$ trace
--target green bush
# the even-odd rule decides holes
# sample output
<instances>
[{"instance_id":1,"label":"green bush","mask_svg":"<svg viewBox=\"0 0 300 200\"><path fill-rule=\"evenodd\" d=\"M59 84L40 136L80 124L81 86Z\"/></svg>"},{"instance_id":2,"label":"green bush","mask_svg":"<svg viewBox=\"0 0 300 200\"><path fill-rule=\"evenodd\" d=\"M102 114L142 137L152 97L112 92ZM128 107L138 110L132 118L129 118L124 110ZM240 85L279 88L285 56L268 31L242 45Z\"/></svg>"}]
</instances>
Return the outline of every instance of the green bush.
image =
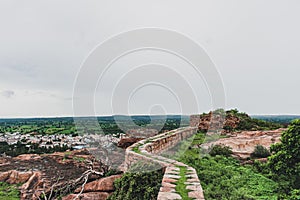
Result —
<instances>
[{"instance_id":1,"label":"green bush","mask_svg":"<svg viewBox=\"0 0 300 200\"><path fill-rule=\"evenodd\" d=\"M157 199L158 192L161 186L161 182L163 177L163 172L160 166L156 164L150 163L139 162L134 165L128 172L123 175L121 179L117 179L114 184L116 189L114 193L107 199L112 200L144 200L142 199L152 200Z\"/></svg>"},{"instance_id":2,"label":"green bush","mask_svg":"<svg viewBox=\"0 0 300 200\"><path fill-rule=\"evenodd\" d=\"M292 122L287 131L283 132L281 136L281 142L271 146L271 151L273 154L269 159L269 166L272 171L275 175L274 177L277 179L285 179L287 184L282 185L281 189L288 194L294 189L300 190L300 120L296 120Z\"/></svg>"},{"instance_id":3,"label":"green bush","mask_svg":"<svg viewBox=\"0 0 300 200\"><path fill-rule=\"evenodd\" d=\"M231 156L232 152L232 149L230 147L222 145L214 145L210 151L209 154L212 156L221 155L227 157Z\"/></svg>"},{"instance_id":4,"label":"green bush","mask_svg":"<svg viewBox=\"0 0 300 200\"><path fill-rule=\"evenodd\" d=\"M271 155L268 149L261 145L257 145L254 150L251 154L250 156L253 158L266 158Z\"/></svg>"}]
</instances>

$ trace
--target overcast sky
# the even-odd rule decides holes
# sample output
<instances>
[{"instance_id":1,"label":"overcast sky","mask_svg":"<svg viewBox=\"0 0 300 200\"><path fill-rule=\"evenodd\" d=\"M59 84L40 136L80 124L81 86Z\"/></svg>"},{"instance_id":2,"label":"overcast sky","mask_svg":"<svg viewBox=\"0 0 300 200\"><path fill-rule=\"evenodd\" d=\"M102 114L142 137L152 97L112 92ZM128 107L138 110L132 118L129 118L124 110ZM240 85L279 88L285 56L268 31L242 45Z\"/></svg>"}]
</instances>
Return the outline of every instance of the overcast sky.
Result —
<instances>
[{"instance_id":1,"label":"overcast sky","mask_svg":"<svg viewBox=\"0 0 300 200\"><path fill-rule=\"evenodd\" d=\"M246 1L238 0L217 1L213 0L202 1L198 0L189 1L161 0L142 1L138 0L127 1L101 0L49 0L45 1L35 0L0 0L0 117L62 116L73 116L72 99L73 85L77 74L84 60L95 47L113 35L129 30L146 27L158 27L177 31L191 38L203 47L215 64L222 78L225 90L227 108L235 108L253 114L300 114L300 94L299 89L300 59L300 29L299 25L300 13L300 0L250 0ZM179 113L178 106L172 96L168 96L166 91L156 86L147 88L142 92L135 95L129 104L130 114L159 113L162 108L154 109L156 105L164 105L165 113ZM186 66L175 58L156 52L144 52L140 54L131 55L115 64L108 77L115 76L123 76L119 67L151 62L151 58L172 68L184 71ZM98 91L97 115L120 114L109 108L109 100L101 101L101 91ZM199 88L203 87L203 93L196 95L203 100L200 111L208 111L211 107L208 93L205 89L203 82L199 81ZM119 101L128 101L122 99L121 93L116 95ZM171 79L175 77L170 72L166 79ZM194 80L190 80L192 84L198 85ZM131 73L131 80L136 77Z\"/></svg>"}]
</instances>

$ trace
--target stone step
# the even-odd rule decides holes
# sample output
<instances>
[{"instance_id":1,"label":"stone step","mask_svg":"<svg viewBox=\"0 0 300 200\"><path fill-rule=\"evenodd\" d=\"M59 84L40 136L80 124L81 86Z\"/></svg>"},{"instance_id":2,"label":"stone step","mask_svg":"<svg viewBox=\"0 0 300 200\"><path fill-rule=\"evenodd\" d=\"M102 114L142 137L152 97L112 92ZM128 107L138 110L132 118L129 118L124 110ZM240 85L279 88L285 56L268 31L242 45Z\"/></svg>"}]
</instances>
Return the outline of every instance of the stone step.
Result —
<instances>
[{"instance_id":1,"label":"stone step","mask_svg":"<svg viewBox=\"0 0 300 200\"><path fill-rule=\"evenodd\" d=\"M158 200L180 200L182 199L180 195L176 193L170 192L159 192L157 199Z\"/></svg>"},{"instance_id":2,"label":"stone step","mask_svg":"<svg viewBox=\"0 0 300 200\"><path fill-rule=\"evenodd\" d=\"M169 174L165 174L164 177L169 178L176 179L180 179L180 176L178 175Z\"/></svg>"}]
</instances>

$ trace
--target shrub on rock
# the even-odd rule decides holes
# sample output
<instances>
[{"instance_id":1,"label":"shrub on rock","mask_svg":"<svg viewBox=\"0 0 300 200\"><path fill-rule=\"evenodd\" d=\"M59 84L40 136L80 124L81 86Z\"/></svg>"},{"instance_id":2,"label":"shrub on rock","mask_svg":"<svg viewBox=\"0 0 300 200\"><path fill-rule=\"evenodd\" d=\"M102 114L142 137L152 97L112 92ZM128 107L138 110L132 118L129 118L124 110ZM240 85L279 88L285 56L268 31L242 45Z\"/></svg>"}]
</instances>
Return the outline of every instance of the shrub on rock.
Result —
<instances>
[{"instance_id":1,"label":"shrub on rock","mask_svg":"<svg viewBox=\"0 0 300 200\"><path fill-rule=\"evenodd\" d=\"M250 156L253 158L266 158L270 156L271 155L268 149L265 147L261 145L257 145L254 150L251 154Z\"/></svg>"},{"instance_id":2,"label":"shrub on rock","mask_svg":"<svg viewBox=\"0 0 300 200\"><path fill-rule=\"evenodd\" d=\"M214 145L210 151L209 154L212 156L221 155L227 157L231 156L232 152L232 149L230 147L222 145Z\"/></svg>"}]
</instances>

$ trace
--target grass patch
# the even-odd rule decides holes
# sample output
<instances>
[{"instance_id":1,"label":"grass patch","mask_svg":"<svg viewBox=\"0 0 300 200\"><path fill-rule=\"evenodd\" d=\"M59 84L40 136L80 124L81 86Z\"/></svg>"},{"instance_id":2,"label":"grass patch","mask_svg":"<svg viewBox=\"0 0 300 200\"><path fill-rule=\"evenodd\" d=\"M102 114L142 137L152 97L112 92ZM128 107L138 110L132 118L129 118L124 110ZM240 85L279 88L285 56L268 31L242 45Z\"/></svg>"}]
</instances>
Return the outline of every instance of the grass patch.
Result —
<instances>
[{"instance_id":1,"label":"grass patch","mask_svg":"<svg viewBox=\"0 0 300 200\"><path fill-rule=\"evenodd\" d=\"M204 190L205 200L222 199L227 199L268 200L273 200L278 199L277 188L278 188L278 184L264 175L257 172L251 167L247 167L240 165L239 161L234 158L222 156L218 155L214 157L209 156L203 157L200 156L201 150L200 148L188 148L177 160L186 164L196 169L198 176L201 181L201 184ZM198 133L192 143L196 147L201 145L205 136L204 134ZM214 137L209 139L215 139Z\"/></svg>"},{"instance_id":2,"label":"grass patch","mask_svg":"<svg viewBox=\"0 0 300 200\"><path fill-rule=\"evenodd\" d=\"M150 143L154 141L153 140L147 139L144 144Z\"/></svg>"},{"instance_id":3,"label":"grass patch","mask_svg":"<svg viewBox=\"0 0 300 200\"><path fill-rule=\"evenodd\" d=\"M181 196L183 200L190 200L193 199L188 197L188 192L191 190L187 190L186 187L185 183L187 180L186 176L187 168L182 166L176 166L179 167L180 171L180 179L176 182L176 186L175 189L177 193Z\"/></svg>"},{"instance_id":4,"label":"grass patch","mask_svg":"<svg viewBox=\"0 0 300 200\"><path fill-rule=\"evenodd\" d=\"M4 183L5 182L0 182L0 200L18 200L20 199L19 194L20 196L20 193L17 188L18 186L19 185L15 185Z\"/></svg>"},{"instance_id":5,"label":"grass patch","mask_svg":"<svg viewBox=\"0 0 300 200\"><path fill-rule=\"evenodd\" d=\"M140 154L142 152L138 149L143 145L141 144L136 145L135 147L133 147L132 151L133 151Z\"/></svg>"},{"instance_id":6,"label":"grass patch","mask_svg":"<svg viewBox=\"0 0 300 200\"><path fill-rule=\"evenodd\" d=\"M84 162L85 160L85 158L79 157L73 157L73 160L80 162Z\"/></svg>"},{"instance_id":7,"label":"grass patch","mask_svg":"<svg viewBox=\"0 0 300 200\"><path fill-rule=\"evenodd\" d=\"M64 153L66 157L67 156L68 156L72 154L72 152L70 151L68 151Z\"/></svg>"}]
</instances>

